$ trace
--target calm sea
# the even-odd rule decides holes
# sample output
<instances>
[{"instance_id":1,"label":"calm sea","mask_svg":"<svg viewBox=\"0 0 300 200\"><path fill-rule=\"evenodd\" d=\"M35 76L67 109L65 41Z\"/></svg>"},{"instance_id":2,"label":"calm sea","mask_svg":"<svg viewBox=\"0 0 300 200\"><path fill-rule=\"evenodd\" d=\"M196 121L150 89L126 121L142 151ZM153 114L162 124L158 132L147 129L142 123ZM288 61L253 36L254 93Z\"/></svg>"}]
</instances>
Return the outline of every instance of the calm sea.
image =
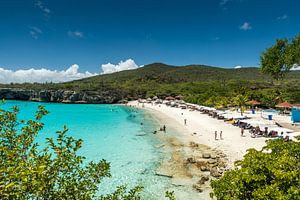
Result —
<instances>
[{"instance_id":1,"label":"calm sea","mask_svg":"<svg viewBox=\"0 0 300 200\"><path fill-rule=\"evenodd\" d=\"M63 130L64 124L69 128L68 135L72 136L77 139L81 138L83 141L83 146L78 153L86 157L86 162L91 161L97 161L104 159L111 163L111 178L105 178L99 186L99 194L105 194L113 192L117 186L126 184L130 188L139 185L144 187L143 194L144 199L156 200L164 199L165 191L175 191L177 199L199 199L198 194L190 188L172 186L171 180L165 177L155 175L157 169L163 159L170 159L170 154L157 147L163 146L162 142L157 138L157 135L152 135L153 131L158 129L160 125L158 120L154 119L150 114L141 110L130 107L119 105L103 105L69 104L47 103L19 101L7 101L3 104L0 104L1 108L6 110L18 105L20 109L19 119L33 119L38 106L43 105L50 113L42 119L45 126L36 139L42 149L46 144L44 139L50 137L55 138L57 130ZM176 135L177 132L168 127L167 135Z\"/></svg>"},{"instance_id":2,"label":"calm sea","mask_svg":"<svg viewBox=\"0 0 300 200\"><path fill-rule=\"evenodd\" d=\"M167 178L160 177L155 175L155 171L165 153L156 148L161 143L152 133L159 125L146 113L140 110L124 106L116 105L82 105L43 103L19 101L7 101L1 107L5 109L9 109L13 106L18 106L20 109L19 119L32 119L36 110L39 105L43 105L50 113L43 120L45 127L38 136L37 141L42 147L45 146L45 138L50 137L56 137L56 130L62 130L65 124L69 129L68 135L72 136L78 139L80 138L84 141L83 146L79 153L85 156L87 161L96 161L104 159L111 163L111 170L112 178L104 179L100 186L100 193L104 194L115 190L117 186L127 184L129 188L137 185L141 185L145 187L143 194L148 199L161 199L164 195L164 191L170 189L170 184Z\"/></svg>"}]
</instances>

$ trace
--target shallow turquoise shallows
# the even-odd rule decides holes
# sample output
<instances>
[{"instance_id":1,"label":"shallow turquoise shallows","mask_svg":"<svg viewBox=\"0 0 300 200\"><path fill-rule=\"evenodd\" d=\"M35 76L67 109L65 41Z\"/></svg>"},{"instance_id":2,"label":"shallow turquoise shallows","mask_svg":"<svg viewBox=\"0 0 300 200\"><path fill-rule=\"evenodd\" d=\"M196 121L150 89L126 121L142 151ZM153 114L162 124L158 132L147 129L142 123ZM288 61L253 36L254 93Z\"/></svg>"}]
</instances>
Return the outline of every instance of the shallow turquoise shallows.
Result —
<instances>
[{"instance_id":1,"label":"shallow turquoise shallows","mask_svg":"<svg viewBox=\"0 0 300 200\"><path fill-rule=\"evenodd\" d=\"M160 145L160 142L152 133L158 126L147 113L128 107L116 105L81 105L42 103L18 101L8 101L0 107L7 109L17 105L20 109L19 119L32 119L38 106L43 104L50 113L43 120L45 127L37 138L38 143L44 146L46 137L56 137L56 130L62 130L65 124L69 129L68 134L78 139L80 138L84 141L83 146L79 153L87 158L87 161L96 161L105 159L111 163L111 170L112 178L105 179L100 186L100 193L103 194L113 191L117 186L126 184L130 187L137 185L141 185L145 187L143 194L146 199L162 199L163 193L171 187L168 179L163 177L155 176L155 171L164 154L154 147Z\"/></svg>"}]
</instances>

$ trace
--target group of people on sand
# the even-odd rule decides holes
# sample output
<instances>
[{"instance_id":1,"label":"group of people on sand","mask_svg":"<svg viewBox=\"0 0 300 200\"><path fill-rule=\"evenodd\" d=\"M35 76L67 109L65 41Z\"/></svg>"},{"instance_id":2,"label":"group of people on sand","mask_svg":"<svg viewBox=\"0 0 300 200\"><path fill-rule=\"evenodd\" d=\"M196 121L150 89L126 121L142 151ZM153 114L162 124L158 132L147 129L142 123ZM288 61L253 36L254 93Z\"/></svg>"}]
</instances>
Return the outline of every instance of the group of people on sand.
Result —
<instances>
[{"instance_id":1,"label":"group of people on sand","mask_svg":"<svg viewBox=\"0 0 300 200\"><path fill-rule=\"evenodd\" d=\"M166 133L166 126L164 124L163 127L160 127L159 131L164 131L162 132ZM153 133L154 134L158 133L157 132L156 129Z\"/></svg>"},{"instance_id":2,"label":"group of people on sand","mask_svg":"<svg viewBox=\"0 0 300 200\"><path fill-rule=\"evenodd\" d=\"M256 137L279 137L279 136L278 132L273 130L269 131L268 130L268 126L267 128L266 126L264 131L261 131L259 126L255 126L257 127L253 127L252 130L251 128L249 132L251 133L251 137L255 138ZM283 132L280 134L283 135Z\"/></svg>"},{"instance_id":3,"label":"group of people on sand","mask_svg":"<svg viewBox=\"0 0 300 200\"><path fill-rule=\"evenodd\" d=\"M217 135L218 137L218 132L216 130L214 134L215 134L215 140L218 140ZM223 140L222 134L224 133L221 131L220 130L219 137L220 135L220 140Z\"/></svg>"},{"instance_id":4,"label":"group of people on sand","mask_svg":"<svg viewBox=\"0 0 300 200\"><path fill-rule=\"evenodd\" d=\"M256 137L260 136L269 137L277 137L284 140L285 141L290 141L290 140L289 136L285 136L284 138L283 134L285 133L281 132L280 137L277 131L272 131L274 130L268 131L268 126L267 128L266 126L264 131L260 131L260 130L259 126L257 126L255 127L249 131L251 133L251 137ZM244 137L244 133L245 129L244 127L241 127L241 136Z\"/></svg>"}]
</instances>

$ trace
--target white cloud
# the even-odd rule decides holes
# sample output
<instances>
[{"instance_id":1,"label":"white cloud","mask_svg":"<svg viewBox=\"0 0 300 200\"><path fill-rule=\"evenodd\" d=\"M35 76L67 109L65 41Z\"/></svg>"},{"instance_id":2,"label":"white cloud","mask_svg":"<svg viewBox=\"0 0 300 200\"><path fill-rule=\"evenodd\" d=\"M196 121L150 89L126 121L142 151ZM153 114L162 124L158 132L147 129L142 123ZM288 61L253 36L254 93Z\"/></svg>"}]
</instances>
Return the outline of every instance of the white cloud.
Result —
<instances>
[{"instance_id":1,"label":"white cloud","mask_svg":"<svg viewBox=\"0 0 300 200\"><path fill-rule=\"evenodd\" d=\"M240 29L245 31L253 29L252 28L252 27L249 22L247 22L243 23L240 27Z\"/></svg>"},{"instance_id":2,"label":"white cloud","mask_svg":"<svg viewBox=\"0 0 300 200\"><path fill-rule=\"evenodd\" d=\"M37 0L36 2L35 0L35 6L41 10L46 17L50 17L49 16L51 12L51 11L48 7L47 8L41 0Z\"/></svg>"},{"instance_id":3,"label":"white cloud","mask_svg":"<svg viewBox=\"0 0 300 200\"><path fill-rule=\"evenodd\" d=\"M84 78L97 75L96 73L91 73L87 71L88 72L82 73L78 72L79 66L75 64L71 66L66 70L61 71L45 69L46 68L36 69L32 68L27 70L16 70L16 71L5 69L0 67L0 83L12 83L10 82L18 83L31 82L29 83L37 82L41 83L50 82L55 82L53 83L61 82L65 82Z\"/></svg>"},{"instance_id":4,"label":"white cloud","mask_svg":"<svg viewBox=\"0 0 300 200\"><path fill-rule=\"evenodd\" d=\"M276 20L284 20L288 18L289 17L285 14L276 18L278 19Z\"/></svg>"},{"instance_id":5,"label":"white cloud","mask_svg":"<svg viewBox=\"0 0 300 200\"><path fill-rule=\"evenodd\" d=\"M127 59L126 61L122 61L115 65L110 63L104 64L101 65L102 71L103 71L102 74L107 74L121 71L126 70L136 69L143 66L138 66L135 62L135 61L131 59Z\"/></svg>"},{"instance_id":6,"label":"white cloud","mask_svg":"<svg viewBox=\"0 0 300 200\"><path fill-rule=\"evenodd\" d=\"M26 82L31 83L36 82L40 83L51 82L55 83L62 82L66 82L70 81L89 77L99 75L98 73L91 73L87 71L83 73L79 71L79 66L76 64L72 64L68 69L59 71L60 70L51 70L44 68L33 68L22 70L24 69L14 71L0 67L0 83L24 83ZM102 74L112 73L125 70L136 69L143 66L138 66L133 59L127 59L126 61L122 61L115 65L110 63L100 65L102 69Z\"/></svg>"},{"instance_id":7,"label":"white cloud","mask_svg":"<svg viewBox=\"0 0 300 200\"><path fill-rule=\"evenodd\" d=\"M236 66L235 65L234 69L238 69L242 68L242 66L238 66L240 65Z\"/></svg>"},{"instance_id":8,"label":"white cloud","mask_svg":"<svg viewBox=\"0 0 300 200\"><path fill-rule=\"evenodd\" d=\"M84 33L80 31L76 31L78 30L74 31L68 31L68 35L73 38L83 38L84 37Z\"/></svg>"},{"instance_id":9,"label":"white cloud","mask_svg":"<svg viewBox=\"0 0 300 200\"><path fill-rule=\"evenodd\" d=\"M29 27L30 29L29 33L32 38L37 39L38 39L41 34L43 33L42 30L36 27Z\"/></svg>"}]
</instances>

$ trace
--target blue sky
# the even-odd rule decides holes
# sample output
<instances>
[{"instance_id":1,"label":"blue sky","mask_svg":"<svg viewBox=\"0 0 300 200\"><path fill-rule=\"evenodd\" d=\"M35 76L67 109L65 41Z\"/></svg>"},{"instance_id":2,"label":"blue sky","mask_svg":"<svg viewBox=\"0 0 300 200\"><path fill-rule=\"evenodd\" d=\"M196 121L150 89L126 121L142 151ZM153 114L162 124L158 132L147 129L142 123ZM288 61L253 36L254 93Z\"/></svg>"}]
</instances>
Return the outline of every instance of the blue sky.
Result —
<instances>
[{"instance_id":1,"label":"blue sky","mask_svg":"<svg viewBox=\"0 0 300 200\"><path fill-rule=\"evenodd\" d=\"M144 0L32 0L0 0L0 67L13 70L44 67L51 70L62 70L75 63L79 65L81 71L99 72L101 64L110 62L114 63L131 58L139 65L160 62L176 65L203 64L225 67L233 67L237 65L248 66L258 66L260 53L267 47L273 44L276 38L292 37L300 33L300 1L295 0Z\"/></svg>"}]
</instances>

